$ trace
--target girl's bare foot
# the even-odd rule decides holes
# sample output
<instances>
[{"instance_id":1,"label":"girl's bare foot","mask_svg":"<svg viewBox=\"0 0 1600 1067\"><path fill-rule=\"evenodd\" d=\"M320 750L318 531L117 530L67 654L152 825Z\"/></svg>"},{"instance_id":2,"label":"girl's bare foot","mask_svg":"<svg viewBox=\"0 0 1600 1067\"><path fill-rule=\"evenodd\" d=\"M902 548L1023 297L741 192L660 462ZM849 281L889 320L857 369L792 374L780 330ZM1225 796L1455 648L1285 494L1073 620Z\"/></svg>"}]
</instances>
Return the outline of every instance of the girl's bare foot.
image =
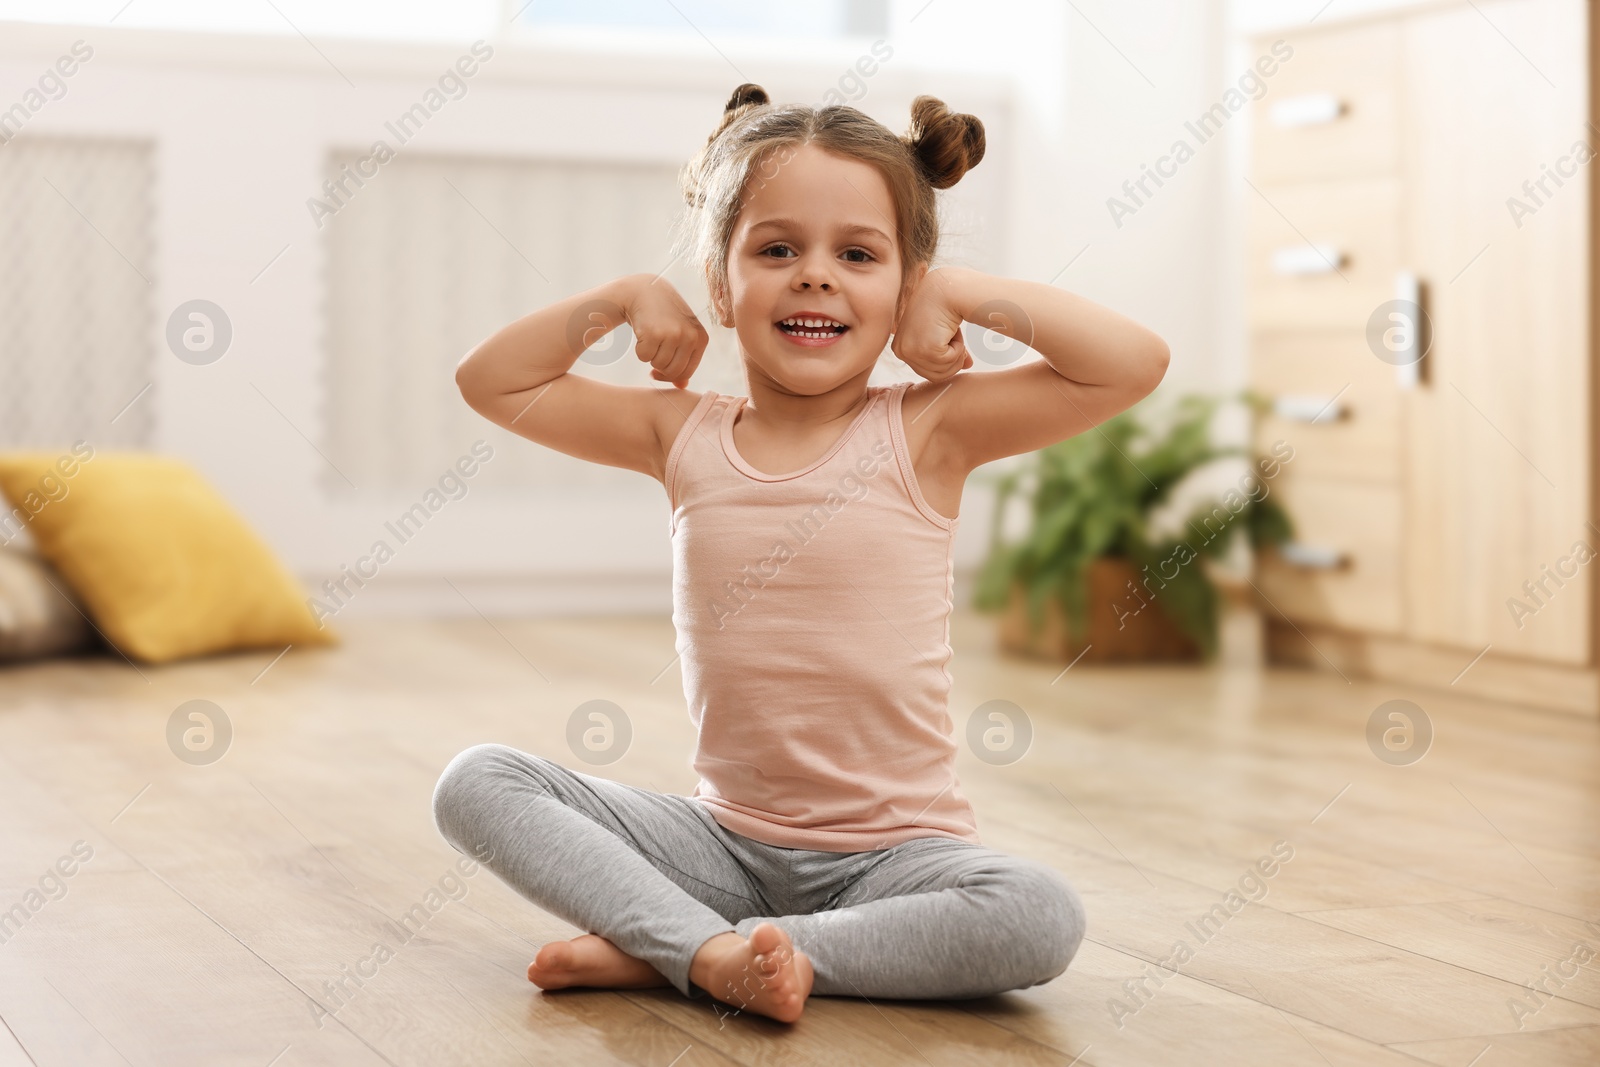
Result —
<instances>
[{"instance_id":1,"label":"girl's bare foot","mask_svg":"<svg viewBox=\"0 0 1600 1067\"><path fill-rule=\"evenodd\" d=\"M552 942L542 947L528 969L528 979L545 990L574 987L611 988L649 988L671 984L651 964L629 955L604 938L593 934L586 934L568 941Z\"/></svg>"},{"instance_id":2,"label":"girl's bare foot","mask_svg":"<svg viewBox=\"0 0 1600 1067\"><path fill-rule=\"evenodd\" d=\"M772 923L763 922L755 926L748 940L732 932L716 935L700 947L691 964L690 979L715 998L743 1010L748 1010L784 1022L793 1022L799 1018L813 986L813 969L808 956L794 949L788 935Z\"/></svg>"}]
</instances>

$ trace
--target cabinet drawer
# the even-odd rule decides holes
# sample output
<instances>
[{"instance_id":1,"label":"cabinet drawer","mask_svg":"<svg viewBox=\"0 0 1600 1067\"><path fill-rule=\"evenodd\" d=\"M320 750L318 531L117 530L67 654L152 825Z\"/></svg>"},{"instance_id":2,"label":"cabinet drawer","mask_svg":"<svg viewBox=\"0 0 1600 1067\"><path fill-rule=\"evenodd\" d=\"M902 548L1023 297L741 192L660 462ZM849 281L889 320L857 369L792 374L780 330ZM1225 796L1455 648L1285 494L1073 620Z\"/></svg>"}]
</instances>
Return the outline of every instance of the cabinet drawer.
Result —
<instances>
[{"instance_id":1,"label":"cabinet drawer","mask_svg":"<svg viewBox=\"0 0 1600 1067\"><path fill-rule=\"evenodd\" d=\"M1280 612L1291 620L1372 632L1399 633L1402 625L1401 571L1401 497L1397 486L1286 477L1272 488L1294 524L1294 550L1263 552L1259 558L1259 588L1269 601L1268 612ZM1339 559L1337 565L1325 565L1314 559L1318 554ZM1291 552L1303 558L1303 562L1292 562Z\"/></svg>"},{"instance_id":2,"label":"cabinet drawer","mask_svg":"<svg viewBox=\"0 0 1600 1067\"><path fill-rule=\"evenodd\" d=\"M1250 327L1257 332L1314 330L1364 333L1373 310L1394 296L1395 276L1400 266L1399 223L1400 183L1394 178L1309 185L1261 187L1251 198L1247 277Z\"/></svg>"},{"instance_id":3,"label":"cabinet drawer","mask_svg":"<svg viewBox=\"0 0 1600 1067\"><path fill-rule=\"evenodd\" d=\"M1255 339L1252 352L1251 386L1275 407L1259 420L1257 446L1267 452L1281 440L1294 448L1293 458L1283 466L1281 477L1346 479L1398 483L1401 473L1401 408L1394 367L1375 358L1362 334L1318 334L1268 334Z\"/></svg>"},{"instance_id":4,"label":"cabinet drawer","mask_svg":"<svg viewBox=\"0 0 1600 1067\"><path fill-rule=\"evenodd\" d=\"M1398 100L1400 29L1396 19L1364 26L1286 34L1281 37L1294 51L1266 81L1269 90L1253 105L1254 142L1253 179L1259 185L1395 174L1398 170ZM1256 55L1271 55L1272 39L1256 42Z\"/></svg>"}]
</instances>

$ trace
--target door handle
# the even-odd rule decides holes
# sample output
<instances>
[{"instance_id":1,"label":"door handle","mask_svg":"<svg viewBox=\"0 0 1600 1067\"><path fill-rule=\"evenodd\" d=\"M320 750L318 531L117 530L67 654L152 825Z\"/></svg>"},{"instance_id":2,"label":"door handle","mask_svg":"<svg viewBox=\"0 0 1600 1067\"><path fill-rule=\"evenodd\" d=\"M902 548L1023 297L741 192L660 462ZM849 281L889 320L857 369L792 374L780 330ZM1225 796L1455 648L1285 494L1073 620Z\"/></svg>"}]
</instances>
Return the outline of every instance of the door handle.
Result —
<instances>
[{"instance_id":1,"label":"door handle","mask_svg":"<svg viewBox=\"0 0 1600 1067\"><path fill-rule=\"evenodd\" d=\"M1403 269L1396 276L1394 297L1396 304L1389 313L1390 325L1385 328L1385 345L1394 355L1397 386L1405 390L1415 390L1421 382L1421 364L1426 351L1427 317L1422 308L1422 288L1416 273Z\"/></svg>"}]
</instances>

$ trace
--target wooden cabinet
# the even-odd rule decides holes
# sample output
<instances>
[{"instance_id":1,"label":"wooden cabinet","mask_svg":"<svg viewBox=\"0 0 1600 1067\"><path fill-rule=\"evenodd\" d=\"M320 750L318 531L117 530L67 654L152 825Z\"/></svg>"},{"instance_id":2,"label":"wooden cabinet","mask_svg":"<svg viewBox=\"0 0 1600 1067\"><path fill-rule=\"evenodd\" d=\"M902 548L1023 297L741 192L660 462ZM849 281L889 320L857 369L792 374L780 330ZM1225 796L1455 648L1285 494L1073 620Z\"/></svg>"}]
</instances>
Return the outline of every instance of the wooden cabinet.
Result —
<instances>
[{"instance_id":1,"label":"wooden cabinet","mask_svg":"<svg viewBox=\"0 0 1600 1067\"><path fill-rule=\"evenodd\" d=\"M1489 670L1468 670L1455 688L1596 713L1595 563L1578 560L1600 548L1594 517L1594 351L1590 323L1593 276L1591 145L1591 24L1584 0L1475 0L1370 17L1360 23L1275 33L1295 50L1253 110L1247 292L1252 385L1277 402L1278 414L1262 422L1264 444L1285 440L1296 448L1278 487L1298 527L1295 547L1262 557L1257 582L1271 620L1269 639L1276 656L1442 685L1482 651ZM1389 320L1384 304L1407 292L1413 278L1427 322L1424 359L1408 367L1374 339L1407 320ZM1307 422L1320 397L1330 402L1322 420Z\"/></svg>"}]
</instances>

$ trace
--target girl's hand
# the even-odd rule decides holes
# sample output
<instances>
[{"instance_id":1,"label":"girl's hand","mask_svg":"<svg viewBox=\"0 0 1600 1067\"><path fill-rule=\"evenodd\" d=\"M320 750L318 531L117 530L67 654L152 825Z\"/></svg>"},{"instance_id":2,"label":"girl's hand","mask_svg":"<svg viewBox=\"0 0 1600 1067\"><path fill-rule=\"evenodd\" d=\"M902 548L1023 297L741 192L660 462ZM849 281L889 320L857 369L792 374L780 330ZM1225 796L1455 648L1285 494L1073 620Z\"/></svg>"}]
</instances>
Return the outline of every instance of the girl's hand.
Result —
<instances>
[{"instance_id":1,"label":"girl's hand","mask_svg":"<svg viewBox=\"0 0 1600 1067\"><path fill-rule=\"evenodd\" d=\"M670 283L658 277L641 280L633 289L623 314L635 335L635 350L639 360L651 364L651 377L658 381L666 381L681 389L686 387L689 379L696 369L709 340L708 333L694 312Z\"/></svg>"},{"instance_id":2,"label":"girl's hand","mask_svg":"<svg viewBox=\"0 0 1600 1067\"><path fill-rule=\"evenodd\" d=\"M890 347L894 354L924 378L932 382L940 382L973 365L973 358L967 348L961 330L964 320L956 305L954 288L957 272L948 268L927 272L912 291Z\"/></svg>"}]
</instances>

